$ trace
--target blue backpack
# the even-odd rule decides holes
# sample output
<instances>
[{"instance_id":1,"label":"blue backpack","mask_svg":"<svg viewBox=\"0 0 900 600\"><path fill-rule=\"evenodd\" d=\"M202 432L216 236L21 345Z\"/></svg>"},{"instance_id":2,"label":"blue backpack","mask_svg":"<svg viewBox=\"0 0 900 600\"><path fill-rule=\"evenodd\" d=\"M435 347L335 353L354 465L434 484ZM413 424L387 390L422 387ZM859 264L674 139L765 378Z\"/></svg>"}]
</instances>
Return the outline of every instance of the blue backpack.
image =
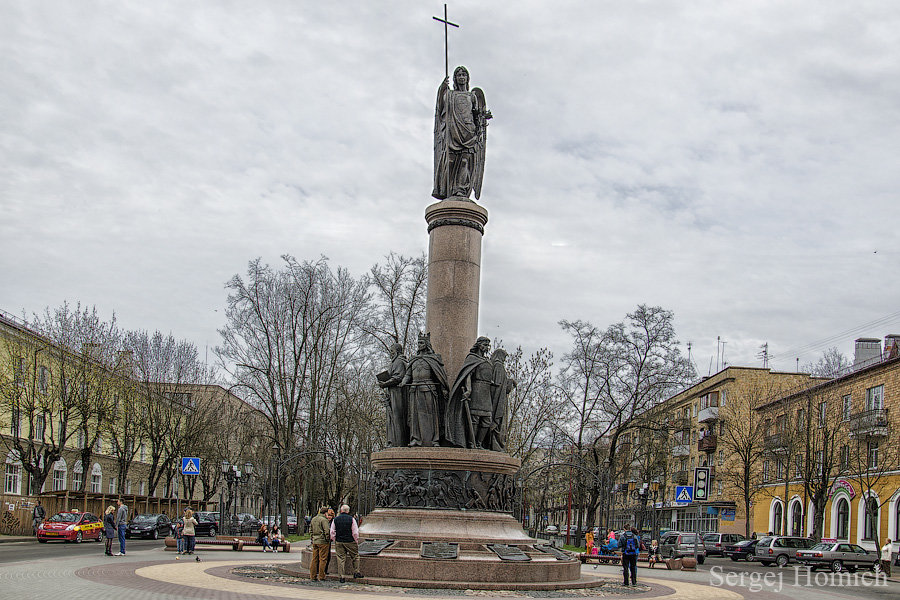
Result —
<instances>
[{"instance_id":1,"label":"blue backpack","mask_svg":"<svg viewBox=\"0 0 900 600\"><path fill-rule=\"evenodd\" d=\"M635 555L639 553L639 548L636 536L629 532L625 537L624 553L630 555Z\"/></svg>"}]
</instances>

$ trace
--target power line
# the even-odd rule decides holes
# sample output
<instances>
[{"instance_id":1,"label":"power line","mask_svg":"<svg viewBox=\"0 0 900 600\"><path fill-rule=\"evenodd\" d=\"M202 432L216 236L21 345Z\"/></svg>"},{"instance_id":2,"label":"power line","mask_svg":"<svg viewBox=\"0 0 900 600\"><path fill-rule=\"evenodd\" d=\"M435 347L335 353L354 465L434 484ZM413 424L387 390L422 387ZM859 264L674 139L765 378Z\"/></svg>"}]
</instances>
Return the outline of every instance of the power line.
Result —
<instances>
[{"instance_id":1,"label":"power line","mask_svg":"<svg viewBox=\"0 0 900 600\"><path fill-rule=\"evenodd\" d=\"M883 325L900 319L900 310L874 320L851 328L846 330L815 341L793 347L776 354L769 354L768 357L770 361L784 360L790 358L796 358L798 354L805 354L820 349L829 347L835 342L850 336L857 335L865 332L875 327Z\"/></svg>"}]
</instances>

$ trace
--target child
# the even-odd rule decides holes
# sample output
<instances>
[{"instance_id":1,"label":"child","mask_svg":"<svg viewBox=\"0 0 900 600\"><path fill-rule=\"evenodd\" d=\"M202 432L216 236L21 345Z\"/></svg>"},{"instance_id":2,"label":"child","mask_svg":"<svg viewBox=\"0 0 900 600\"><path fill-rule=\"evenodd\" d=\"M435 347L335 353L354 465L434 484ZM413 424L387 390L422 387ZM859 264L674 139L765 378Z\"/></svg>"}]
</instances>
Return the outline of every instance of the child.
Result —
<instances>
[{"instance_id":1,"label":"child","mask_svg":"<svg viewBox=\"0 0 900 600\"><path fill-rule=\"evenodd\" d=\"M174 532L174 536L176 540L177 544L177 554L184 554L184 541L183 532L184 526L183 521L180 519L175 522Z\"/></svg>"},{"instance_id":2,"label":"child","mask_svg":"<svg viewBox=\"0 0 900 600\"><path fill-rule=\"evenodd\" d=\"M659 550L659 545L657 539L651 540L650 547L648 551L648 555L649 567L653 569L654 563L662 560Z\"/></svg>"}]
</instances>

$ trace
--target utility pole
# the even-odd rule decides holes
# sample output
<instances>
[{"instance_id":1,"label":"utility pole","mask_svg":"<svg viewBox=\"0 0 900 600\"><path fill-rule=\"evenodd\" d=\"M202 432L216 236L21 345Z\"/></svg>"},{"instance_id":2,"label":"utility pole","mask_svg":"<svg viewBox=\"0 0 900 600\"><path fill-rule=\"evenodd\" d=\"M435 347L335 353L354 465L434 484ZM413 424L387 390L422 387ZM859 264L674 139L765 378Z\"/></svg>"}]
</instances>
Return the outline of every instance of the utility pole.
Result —
<instances>
[{"instance_id":1,"label":"utility pole","mask_svg":"<svg viewBox=\"0 0 900 600\"><path fill-rule=\"evenodd\" d=\"M766 342L760 346L761 350L756 356L761 359L763 363L763 368L768 368L768 343Z\"/></svg>"}]
</instances>

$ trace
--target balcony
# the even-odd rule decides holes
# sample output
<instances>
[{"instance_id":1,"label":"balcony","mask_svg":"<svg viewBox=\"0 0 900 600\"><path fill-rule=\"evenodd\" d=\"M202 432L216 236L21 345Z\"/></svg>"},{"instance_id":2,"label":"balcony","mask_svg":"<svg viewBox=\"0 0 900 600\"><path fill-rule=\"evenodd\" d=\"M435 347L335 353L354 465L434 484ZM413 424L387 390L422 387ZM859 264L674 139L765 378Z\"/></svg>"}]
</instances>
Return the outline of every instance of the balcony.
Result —
<instances>
[{"instance_id":1,"label":"balcony","mask_svg":"<svg viewBox=\"0 0 900 600\"><path fill-rule=\"evenodd\" d=\"M698 449L700 452L713 453L717 450L717 435L707 435L706 437L702 438L698 441Z\"/></svg>"},{"instance_id":2,"label":"balcony","mask_svg":"<svg viewBox=\"0 0 900 600\"><path fill-rule=\"evenodd\" d=\"M871 409L851 415L848 425L849 431L850 438L883 438L888 436L889 432L888 409Z\"/></svg>"},{"instance_id":3,"label":"balcony","mask_svg":"<svg viewBox=\"0 0 900 600\"><path fill-rule=\"evenodd\" d=\"M765 449L770 452L777 453L783 453L789 451L789 439L786 432L779 432L765 437L764 442Z\"/></svg>"},{"instance_id":4,"label":"balcony","mask_svg":"<svg viewBox=\"0 0 900 600\"><path fill-rule=\"evenodd\" d=\"M689 417L675 417L670 420L670 428L674 431L690 430L693 425L693 420Z\"/></svg>"},{"instance_id":5,"label":"balcony","mask_svg":"<svg viewBox=\"0 0 900 600\"><path fill-rule=\"evenodd\" d=\"M680 470L673 473L672 480L675 485L687 485L689 480L689 470Z\"/></svg>"},{"instance_id":6,"label":"balcony","mask_svg":"<svg viewBox=\"0 0 900 600\"><path fill-rule=\"evenodd\" d=\"M679 445L675 445L672 450L672 455L676 457L689 456L691 453L691 446L688 444L681 444Z\"/></svg>"},{"instance_id":7,"label":"balcony","mask_svg":"<svg viewBox=\"0 0 900 600\"><path fill-rule=\"evenodd\" d=\"M698 415L698 422L702 423L707 422L713 422L719 420L719 406L710 406L708 407L700 409Z\"/></svg>"}]
</instances>

